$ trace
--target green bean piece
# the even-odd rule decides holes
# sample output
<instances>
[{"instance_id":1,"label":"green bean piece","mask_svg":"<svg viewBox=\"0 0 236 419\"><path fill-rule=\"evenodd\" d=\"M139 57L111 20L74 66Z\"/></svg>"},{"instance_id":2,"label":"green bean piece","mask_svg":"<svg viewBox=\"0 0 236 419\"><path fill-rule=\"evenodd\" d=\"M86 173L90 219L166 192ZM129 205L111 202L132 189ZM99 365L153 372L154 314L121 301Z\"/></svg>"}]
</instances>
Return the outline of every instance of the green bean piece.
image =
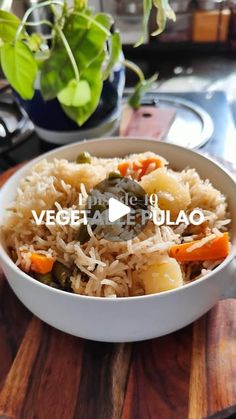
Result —
<instances>
[{"instance_id":1,"label":"green bean piece","mask_svg":"<svg viewBox=\"0 0 236 419\"><path fill-rule=\"evenodd\" d=\"M80 243L82 245L84 244L89 240L90 236L88 232L87 227L85 224L81 224L78 234L77 239Z\"/></svg>"},{"instance_id":2,"label":"green bean piece","mask_svg":"<svg viewBox=\"0 0 236 419\"><path fill-rule=\"evenodd\" d=\"M54 281L52 274L52 273L43 274L37 273L34 274L34 275L37 280L42 283L46 285L52 286L51 285Z\"/></svg>"},{"instance_id":3,"label":"green bean piece","mask_svg":"<svg viewBox=\"0 0 236 419\"><path fill-rule=\"evenodd\" d=\"M52 272L52 274L56 282L59 283L63 290L67 290L67 291L71 290L71 283L70 278L72 274L69 268L68 268L63 264L57 261L54 264Z\"/></svg>"},{"instance_id":4,"label":"green bean piece","mask_svg":"<svg viewBox=\"0 0 236 419\"><path fill-rule=\"evenodd\" d=\"M122 177L120 173L115 171L110 173L109 174L108 179L110 180L117 179L121 179Z\"/></svg>"},{"instance_id":5,"label":"green bean piece","mask_svg":"<svg viewBox=\"0 0 236 419\"><path fill-rule=\"evenodd\" d=\"M90 238L87 227L85 224L81 224L78 234L77 240L79 241L81 245L85 244ZM94 214L95 216L96 211L99 211L100 213L104 212L107 208L108 207L104 204L96 204L91 207L91 213L89 218L93 218ZM96 225L91 225L92 232L96 227Z\"/></svg>"},{"instance_id":6,"label":"green bean piece","mask_svg":"<svg viewBox=\"0 0 236 419\"><path fill-rule=\"evenodd\" d=\"M88 152L82 152L84 153L80 153L77 158L76 161L77 164L91 164L92 161L91 156Z\"/></svg>"},{"instance_id":7,"label":"green bean piece","mask_svg":"<svg viewBox=\"0 0 236 419\"><path fill-rule=\"evenodd\" d=\"M105 211L107 209L107 205L105 204L95 204L97 205L93 205L91 209L91 213L93 216L96 212L97 211L101 212L101 213Z\"/></svg>"}]
</instances>

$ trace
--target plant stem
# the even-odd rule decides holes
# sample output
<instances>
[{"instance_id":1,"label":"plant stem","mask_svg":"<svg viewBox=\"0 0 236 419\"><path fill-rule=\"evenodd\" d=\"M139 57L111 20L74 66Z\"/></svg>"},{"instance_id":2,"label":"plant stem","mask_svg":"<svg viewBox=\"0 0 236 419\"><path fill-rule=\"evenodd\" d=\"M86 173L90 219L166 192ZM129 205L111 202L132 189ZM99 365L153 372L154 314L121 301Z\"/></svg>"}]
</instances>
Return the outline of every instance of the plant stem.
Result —
<instances>
[{"instance_id":1,"label":"plant stem","mask_svg":"<svg viewBox=\"0 0 236 419\"><path fill-rule=\"evenodd\" d=\"M66 50L75 74L75 78L78 83L80 80L80 76L76 61L75 60L73 53L67 40L61 28L57 25L55 25L56 30L57 30L60 37L63 43Z\"/></svg>"},{"instance_id":2,"label":"plant stem","mask_svg":"<svg viewBox=\"0 0 236 419\"><path fill-rule=\"evenodd\" d=\"M63 1L57 0L48 0L41 3L37 4L34 5L27 10L20 24L16 33L15 40L16 41L17 41L20 35L20 34L24 27L30 15L35 9L43 7L52 5L53 4L63 7L64 5Z\"/></svg>"},{"instance_id":3,"label":"plant stem","mask_svg":"<svg viewBox=\"0 0 236 419\"><path fill-rule=\"evenodd\" d=\"M128 60L123 60L122 63L126 68L128 68L134 72L139 78L141 82L145 80L145 77L143 72L140 68L139 66L138 66L134 63Z\"/></svg>"},{"instance_id":4,"label":"plant stem","mask_svg":"<svg viewBox=\"0 0 236 419\"><path fill-rule=\"evenodd\" d=\"M111 32L93 18L83 13L77 12L75 12L75 11L71 14L80 16L82 17L91 23L92 23L96 26L105 34L109 37L111 36Z\"/></svg>"},{"instance_id":5,"label":"plant stem","mask_svg":"<svg viewBox=\"0 0 236 419\"><path fill-rule=\"evenodd\" d=\"M46 20L40 20L42 21L34 22L27 22L26 21L25 26L33 26L31 27L35 26L42 25L47 25L51 27L53 27L53 25L50 21Z\"/></svg>"}]
</instances>

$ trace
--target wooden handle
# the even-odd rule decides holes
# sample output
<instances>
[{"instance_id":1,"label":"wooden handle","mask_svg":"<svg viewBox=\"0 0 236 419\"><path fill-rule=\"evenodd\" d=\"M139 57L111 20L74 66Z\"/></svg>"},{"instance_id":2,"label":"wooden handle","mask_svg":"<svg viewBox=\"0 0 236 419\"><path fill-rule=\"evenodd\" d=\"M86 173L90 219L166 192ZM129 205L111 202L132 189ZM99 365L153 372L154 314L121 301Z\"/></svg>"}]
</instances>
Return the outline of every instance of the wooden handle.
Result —
<instances>
[{"instance_id":1,"label":"wooden handle","mask_svg":"<svg viewBox=\"0 0 236 419\"><path fill-rule=\"evenodd\" d=\"M154 138L158 140L164 140L167 135L169 130L171 126L174 121L176 115L176 111L174 108L162 109L149 106L144 106L136 111L129 107L125 105L123 112L120 129L120 136L149 137Z\"/></svg>"}]
</instances>

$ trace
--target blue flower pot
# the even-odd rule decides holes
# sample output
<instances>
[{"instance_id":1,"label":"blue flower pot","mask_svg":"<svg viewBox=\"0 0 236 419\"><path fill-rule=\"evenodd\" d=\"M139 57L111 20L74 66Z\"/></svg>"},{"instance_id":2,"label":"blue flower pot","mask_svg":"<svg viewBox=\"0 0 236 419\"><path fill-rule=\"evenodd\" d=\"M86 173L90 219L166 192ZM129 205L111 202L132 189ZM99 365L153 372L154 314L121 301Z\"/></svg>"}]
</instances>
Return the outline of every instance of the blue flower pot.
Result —
<instances>
[{"instance_id":1,"label":"blue flower pot","mask_svg":"<svg viewBox=\"0 0 236 419\"><path fill-rule=\"evenodd\" d=\"M125 82L125 73L123 67L119 66L113 73L112 80L111 79L104 82L101 98L98 106L96 110L86 123L81 128L65 114L57 99L46 101L45 102L39 90L36 90L32 100L24 100L18 96L19 103L24 109L35 126L35 130L39 137L49 142L57 144L67 144L75 141L104 136L109 136L115 133L118 129L121 113L121 106L122 98Z\"/></svg>"}]
</instances>

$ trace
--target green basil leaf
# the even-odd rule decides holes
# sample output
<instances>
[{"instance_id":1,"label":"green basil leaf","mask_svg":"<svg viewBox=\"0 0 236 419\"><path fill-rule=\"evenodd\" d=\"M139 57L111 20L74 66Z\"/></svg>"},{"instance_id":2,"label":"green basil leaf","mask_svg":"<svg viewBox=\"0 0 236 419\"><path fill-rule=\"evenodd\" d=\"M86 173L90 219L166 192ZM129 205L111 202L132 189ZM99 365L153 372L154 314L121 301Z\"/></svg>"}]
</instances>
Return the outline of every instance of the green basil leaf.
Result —
<instances>
[{"instance_id":1,"label":"green basil leaf","mask_svg":"<svg viewBox=\"0 0 236 419\"><path fill-rule=\"evenodd\" d=\"M142 97L143 97L146 92L151 89L153 84L157 79L157 74L156 74L150 78L150 79L139 82L135 88L133 93L128 102L131 107L137 110L140 106Z\"/></svg>"},{"instance_id":2,"label":"green basil leaf","mask_svg":"<svg viewBox=\"0 0 236 419\"><path fill-rule=\"evenodd\" d=\"M122 46L120 34L119 32L115 32L112 36L110 40L108 42L110 51L110 55L109 60L106 67L104 71L104 80L107 79L110 74L111 71L118 60L119 59L122 48Z\"/></svg>"},{"instance_id":3,"label":"green basil leaf","mask_svg":"<svg viewBox=\"0 0 236 419\"><path fill-rule=\"evenodd\" d=\"M87 81L89 85L91 93L91 99L86 105L78 107L74 107L62 105L62 107L66 114L80 126L82 126L90 117L93 114L97 107L100 99L103 86L103 73L102 69L105 56L105 54L103 51L98 58L91 63L89 67L85 69L81 75L82 79Z\"/></svg>"},{"instance_id":4,"label":"green basil leaf","mask_svg":"<svg viewBox=\"0 0 236 419\"><path fill-rule=\"evenodd\" d=\"M40 82L41 92L45 100L50 100L56 98L60 91L62 91L74 77L74 72L71 65L66 51L63 44L59 41L57 41L52 50L50 56L42 65L41 71Z\"/></svg>"},{"instance_id":5,"label":"green basil leaf","mask_svg":"<svg viewBox=\"0 0 236 419\"><path fill-rule=\"evenodd\" d=\"M69 82L69 83L58 95L58 99L62 105L77 107L84 106L91 100L91 90L89 85L87 81L85 80L81 80L78 82L74 79Z\"/></svg>"},{"instance_id":6,"label":"green basil leaf","mask_svg":"<svg viewBox=\"0 0 236 419\"><path fill-rule=\"evenodd\" d=\"M172 9L169 4L168 0L153 0L154 5L157 9L157 24L158 28L153 34L152 32L152 36L156 36L162 33L165 28L167 19L169 19L175 21L176 19L174 11Z\"/></svg>"},{"instance_id":7,"label":"green basil leaf","mask_svg":"<svg viewBox=\"0 0 236 419\"><path fill-rule=\"evenodd\" d=\"M8 12L1 10L0 11L0 38L5 42L10 42L14 40L17 30L20 24L20 20L14 15Z\"/></svg>"},{"instance_id":8,"label":"green basil leaf","mask_svg":"<svg viewBox=\"0 0 236 419\"><path fill-rule=\"evenodd\" d=\"M1 48L1 63L3 71L8 81L11 85L19 94L23 99L31 99L34 95L34 85L37 73L37 65L33 55L29 48L22 41L18 41L14 44L10 43L5 43Z\"/></svg>"}]
</instances>

